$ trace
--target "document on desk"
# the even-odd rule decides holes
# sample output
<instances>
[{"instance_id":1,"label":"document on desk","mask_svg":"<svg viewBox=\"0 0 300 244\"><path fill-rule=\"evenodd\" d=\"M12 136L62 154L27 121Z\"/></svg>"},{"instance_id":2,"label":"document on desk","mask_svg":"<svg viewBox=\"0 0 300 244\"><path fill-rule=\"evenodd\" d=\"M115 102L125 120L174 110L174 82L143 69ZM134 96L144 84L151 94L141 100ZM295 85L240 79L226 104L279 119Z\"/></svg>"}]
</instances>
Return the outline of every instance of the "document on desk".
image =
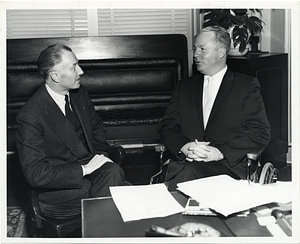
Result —
<instances>
[{"instance_id":1,"label":"document on desk","mask_svg":"<svg viewBox=\"0 0 300 244\"><path fill-rule=\"evenodd\" d=\"M249 184L246 180L236 180L226 175L221 175L199 179L177 184L178 190L198 201L200 203L200 207L209 208L225 216L242 211L273 202L286 203L291 202L292 198L292 182L278 182L274 184L265 185L261 185L253 183Z\"/></svg>"},{"instance_id":2,"label":"document on desk","mask_svg":"<svg viewBox=\"0 0 300 244\"><path fill-rule=\"evenodd\" d=\"M153 185L124 186L118 186L110 187L110 191L114 202L116 205L122 217L124 222L149 218L159 217L163 217L181 212L185 209L172 197L172 196L164 184L155 184Z\"/></svg>"}]
</instances>

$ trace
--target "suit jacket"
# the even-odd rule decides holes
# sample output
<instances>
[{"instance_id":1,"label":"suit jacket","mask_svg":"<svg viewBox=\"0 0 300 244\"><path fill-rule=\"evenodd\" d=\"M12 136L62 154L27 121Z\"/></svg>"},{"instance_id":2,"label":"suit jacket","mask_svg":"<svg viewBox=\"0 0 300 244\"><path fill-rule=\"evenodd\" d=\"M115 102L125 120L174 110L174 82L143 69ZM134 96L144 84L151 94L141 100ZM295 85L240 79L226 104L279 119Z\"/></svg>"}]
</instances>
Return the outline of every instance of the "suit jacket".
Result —
<instances>
[{"instance_id":1,"label":"suit jacket","mask_svg":"<svg viewBox=\"0 0 300 244\"><path fill-rule=\"evenodd\" d=\"M228 69L223 78L212 109L206 128L204 129L202 105L202 100L204 75L200 74L180 81L158 127L158 131L161 140L166 146L171 153L177 157L178 162L185 162L185 158L179 157L178 153L184 144L194 140L210 142L210 145L218 148L225 157L224 164L241 177L245 178L246 172L240 172L239 164L243 162L247 153L263 149L268 143L270 139L270 127L266 116L264 104L260 92L260 85L256 78L233 72ZM173 170L173 175L177 173L183 166L178 165L177 169Z\"/></svg>"},{"instance_id":2,"label":"suit jacket","mask_svg":"<svg viewBox=\"0 0 300 244\"><path fill-rule=\"evenodd\" d=\"M70 96L73 102L73 108L77 114L80 122L87 142L88 149L81 142L69 121L51 97L43 85L27 102L22 108L17 116L17 125L18 129L17 138L17 148L22 169L26 179L32 187L41 188L40 200L45 203L54 204L70 200L87 193L91 185L90 181L83 176L81 164L85 164L97 153L107 153L101 148L108 145L106 141L106 132L103 124L101 120L96 114L92 103L86 90L82 85L79 89L70 91Z\"/></svg>"}]
</instances>

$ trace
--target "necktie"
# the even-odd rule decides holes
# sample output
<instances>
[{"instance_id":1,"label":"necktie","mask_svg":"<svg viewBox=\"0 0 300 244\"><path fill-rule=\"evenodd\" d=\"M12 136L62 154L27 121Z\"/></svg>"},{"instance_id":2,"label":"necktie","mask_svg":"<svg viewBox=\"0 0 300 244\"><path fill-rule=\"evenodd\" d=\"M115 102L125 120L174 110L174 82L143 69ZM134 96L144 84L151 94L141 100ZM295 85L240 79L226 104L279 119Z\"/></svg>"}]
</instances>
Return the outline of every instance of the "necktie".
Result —
<instances>
[{"instance_id":1,"label":"necktie","mask_svg":"<svg viewBox=\"0 0 300 244\"><path fill-rule=\"evenodd\" d=\"M206 76L204 81L203 92L203 116L204 128L206 127L208 120L212 107L213 102L212 99L212 86L213 78L208 76Z\"/></svg>"},{"instance_id":2,"label":"necktie","mask_svg":"<svg viewBox=\"0 0 300 244\"><path fill-rule=\"evenodd\" d=\"M83 145L84 145L87 150L88 148L88 147L85 136L84 135L81 125L77 116L75 112L72 111L70 105L68 95L65 95L65 110L66 116L72 124L76 133L78 137L81 141Z\"/></svg>"},{"instance_id":3,"label":"necktie","mask_svg":"<svg viewBox=\"0 0 300 244\"><path fill-rule=\"evenodd\" d=\"M66 116L74 126L76 126L77 120L76 114L75 113L71 111L70 106L68 95L65 95L65 110Z\"/></svg>"}]
</instances>

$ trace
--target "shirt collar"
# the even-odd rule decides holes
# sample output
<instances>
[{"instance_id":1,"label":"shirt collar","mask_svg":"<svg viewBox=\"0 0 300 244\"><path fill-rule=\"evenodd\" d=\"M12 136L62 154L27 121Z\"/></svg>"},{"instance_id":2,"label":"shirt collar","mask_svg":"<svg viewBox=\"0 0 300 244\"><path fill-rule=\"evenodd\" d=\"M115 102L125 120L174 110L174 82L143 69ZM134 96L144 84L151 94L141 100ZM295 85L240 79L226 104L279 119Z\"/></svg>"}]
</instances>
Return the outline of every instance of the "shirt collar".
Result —
<instances>
[{"instance_id":1,"label":"shirt collar","mask_svg":"<svg viewBox=\"0 0 300 244\"><path fill-rule=\"evenodd\" d=\"M52 90L47 84L45 84L46 90L47 90L49 94L61 110L65 115L65 96L57 93ZM69 93L68 91L67 96Z\"/></svg>"},{"instance_id":2,"label":"shirt collar","mask_svg":"<svg viewBox=\"0 0 300 244\"><path fill-rule=\"evenodd\" d=\"M227 66L226 64L225 68L224 68L216 74L213 76L211 77L214 78L214 80L222 80L227 70ZM205 75L204 78L210 77L211 76Z\"/></svg>"}]
</instances>

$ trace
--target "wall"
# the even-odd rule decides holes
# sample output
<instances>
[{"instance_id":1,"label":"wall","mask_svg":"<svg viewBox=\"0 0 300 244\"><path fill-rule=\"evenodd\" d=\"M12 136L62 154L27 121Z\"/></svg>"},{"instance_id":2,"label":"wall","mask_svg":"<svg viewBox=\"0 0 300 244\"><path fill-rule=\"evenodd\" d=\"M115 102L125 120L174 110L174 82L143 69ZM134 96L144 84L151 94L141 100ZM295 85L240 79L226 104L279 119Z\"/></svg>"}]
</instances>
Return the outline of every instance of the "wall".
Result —
<instances>
[{"instance_id":1,"label":"wall","mask_svg":"<svg viewBox=\"0 0 300 244\"><path fill-rule=\"evenodd\" d=\"M285 11L286 10L282 9L271 10L271 33L273 33L273 35L271 37L271 42L270 51L273 52L285 52L288 50L285 50L286 45L284 44L289 40L285 40Z\"/></svg>"},{"instance_id":2,"label":"wall","mask_svg":"<svg viewBox=\"0 0 300 244\"><path fill-rule=\"evenodd\" d=\"M288 53L290 38L287 34L288 34L287 29L289 28L288 24L289 20L286 18L289 14L287 9L264 9L262 12L262 19L265 23L264 28L262 34L261 42L260 46L262 51L275 52L284 53Z\"/></svg>"}]
</instances>

